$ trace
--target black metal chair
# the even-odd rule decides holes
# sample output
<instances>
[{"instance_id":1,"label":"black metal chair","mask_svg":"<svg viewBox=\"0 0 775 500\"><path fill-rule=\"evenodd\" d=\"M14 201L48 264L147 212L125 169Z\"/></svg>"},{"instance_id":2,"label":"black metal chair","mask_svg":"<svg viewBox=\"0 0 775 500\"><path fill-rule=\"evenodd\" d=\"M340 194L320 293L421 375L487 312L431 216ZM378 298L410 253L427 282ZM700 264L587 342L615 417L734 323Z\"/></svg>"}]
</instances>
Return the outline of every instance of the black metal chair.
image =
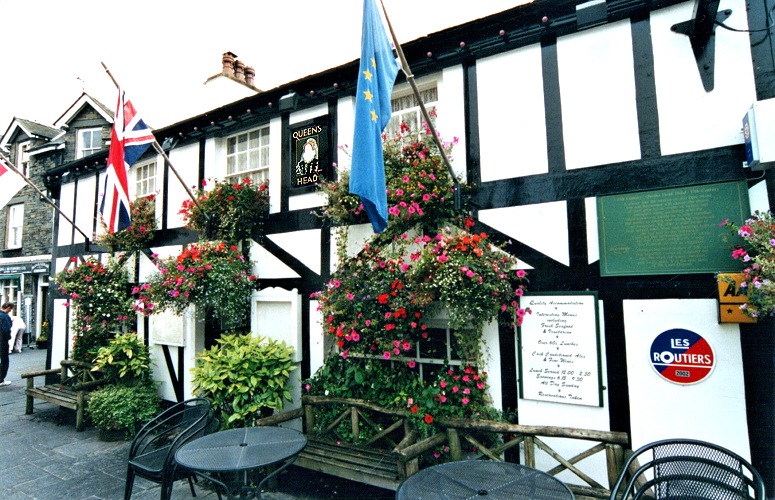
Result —
<instances>
[{"instance_id":1,"label":"black metal chair","mask_svg":"<svg viewBox=\"0 0 775 500\"><path fill-rule=\"evenodd\" d=\"M143 426L134 439L130 448L127 471L126 486L124 500L130 500L132 492L135 476L139 476L161 485L161 500L170 500L174 481L187 478L193 496L196 496L192 479L193 475L190 471L178 466L174 459L175 453L180 446L193 439L217 430L218 424L209 401L202 398L195 398L173 405Z\"/></svg>"},{"instance_id":2,"label":"black metal chair","mask_svg":"<svg viewBox=\"0 0 775 500\"><path fill-rule=\"evenodd\" d=\"M685 500L765 500L765 492L762 478L749 462L733 452L715 444L689 439L669 439L648 444L635 451L627 461L611 493L610 500L644 499Z\"/></svg>"}]
</instances>

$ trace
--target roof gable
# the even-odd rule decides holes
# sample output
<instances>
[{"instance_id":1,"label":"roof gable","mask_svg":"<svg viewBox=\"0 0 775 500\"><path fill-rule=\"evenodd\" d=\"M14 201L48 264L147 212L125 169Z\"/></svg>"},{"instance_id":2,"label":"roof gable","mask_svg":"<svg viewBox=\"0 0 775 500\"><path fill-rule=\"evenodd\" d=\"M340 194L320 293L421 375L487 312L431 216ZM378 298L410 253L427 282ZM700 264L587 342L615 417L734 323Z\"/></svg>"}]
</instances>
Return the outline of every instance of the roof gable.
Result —
<instances>
[{"instance_id":1,"label":"roof gable","mask_svg":"<svg viewBox=\"0 0 775 500\"><path fill-rule=\"evenodd\" d=\"M14 117L7 130L0 140L0 147L6 149L8 144L12 142L19 134L23 134L29 139L38 139L49 140L61 134L61 130L29 120Z\"/></svg>"},{"instance_id":2,"label":"roof gable","mask_svg":"<svg viewBox=\"0 0 775 500\"><path fill-rule=\"evenodd\" d=\"M113 112L103 104L85 92L54 122L54 127L60 127L68 125L70 121L78 115L86 106L90 106L105 119L108 123L113 124Z\"/></svg>"}]
</instances>

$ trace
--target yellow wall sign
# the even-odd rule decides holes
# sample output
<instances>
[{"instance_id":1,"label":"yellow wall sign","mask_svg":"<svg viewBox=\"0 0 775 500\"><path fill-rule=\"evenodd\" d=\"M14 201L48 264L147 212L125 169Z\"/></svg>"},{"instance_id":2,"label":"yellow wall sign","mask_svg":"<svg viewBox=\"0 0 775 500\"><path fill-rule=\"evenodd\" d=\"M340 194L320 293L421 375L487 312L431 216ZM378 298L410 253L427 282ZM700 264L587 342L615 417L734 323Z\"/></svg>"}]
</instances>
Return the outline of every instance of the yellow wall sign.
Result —
<instances>
[{"instance_id":1,"label":"yellow wall sign","mask_svg":"<svg viewBox=\"0 0 775 500\"><path fill-rule=\"evenodd\" d=\"M748 303L747 292L746 288L739 285L745 280L744 273L719 273L718 278L719 308L719 323L755 323L757 319L747 316L739 306Z\"/></svg>"}]
</instances>

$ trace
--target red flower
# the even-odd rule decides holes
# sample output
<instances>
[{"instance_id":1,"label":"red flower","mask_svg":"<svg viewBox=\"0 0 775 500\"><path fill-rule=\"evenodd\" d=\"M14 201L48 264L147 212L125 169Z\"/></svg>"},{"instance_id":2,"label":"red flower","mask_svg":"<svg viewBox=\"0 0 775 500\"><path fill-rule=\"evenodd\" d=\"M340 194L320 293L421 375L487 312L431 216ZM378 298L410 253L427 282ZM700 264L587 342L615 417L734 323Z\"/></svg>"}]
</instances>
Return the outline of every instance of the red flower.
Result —
<instances>
[{"instance_id":1,"label":"red flower","mask_svg":"<svg viewBox=\"0 0 775 500\"><path fill-rule=\"evenodd\" d=\"M384 304L386 304L388 301L389 295L386 293L378 295L378 299L379 303Z\"/></svg>"},{"instance_id":2,"label":"red flower","mask_svg":"<svg viewBox=\"0 0 775 500\"><path fill-rule=\"evenodd\" d=\"M413 413L417 413L419 411L419 407L416 405L415 405L411 407L411 412Z\"/></svg>"},{"instance_id":3,"label":"red flower","mask_svg":"<svg viewBox=\"0 0 775 500\"><path fill-rule=\"evenodd\" d=\"M428 414L426 414L424 418L425 423L428 424L432 423L433 422L433 418L432 415Z\"/></svg>"}]
</instances>

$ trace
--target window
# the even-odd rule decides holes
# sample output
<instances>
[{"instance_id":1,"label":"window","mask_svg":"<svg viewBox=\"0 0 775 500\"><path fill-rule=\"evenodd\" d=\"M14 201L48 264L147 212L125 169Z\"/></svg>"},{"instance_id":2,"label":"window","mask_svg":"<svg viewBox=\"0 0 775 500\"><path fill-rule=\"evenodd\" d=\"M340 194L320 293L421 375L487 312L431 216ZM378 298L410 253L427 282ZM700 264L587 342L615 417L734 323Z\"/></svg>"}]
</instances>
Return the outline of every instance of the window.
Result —
<instances>
[{"instance_id":1,"label":"window","mask_svg":"<svg viewBox=\"0 0 775 500\"><path fill-rule=\"evenodd\" d=\"M24 204L17 204L8 206L8 218L6 240L6 248L20 248L22 245L22 235L24 212Z\"/></svg>"},{"instance_id":2,"label":"window","mask_svg":"<svg viewBox=\"0 0 775 500\"><path fill-rule=\"evenodd\" d=\"M150 195L155 193L156 188L155 184L156 174L156 161L135 167L136 186L135 187L135 196L136 198Z\"/></svg>"},{"instance_id":3,"label":"window","mask_svg":"<svg viewBox=\"0 0 775 500\"><path fill-rule=\"evenodd\" d=\"M12 302L16 303L18 294L18 287L19 281L15 277L10 279L0 279L0 304L3 304L7 302Z\"/></svg>"},{"instance_id":4,"label":"window","mask_svg":"<svg viewBox=\"0 0 775 500\"><path fill-rule=\"evenodd\" d=\"M248 178L255 183L264 182L268 177L269 155L269 127L264 127L259 129L227 138L227 168L226 179L232 182L236 182L244 178Z\"/></svg>"},{"instance_id":5,"label":"window","mask_svg":"<svg viewBox=\"0 0 775 500\"><path fill-rule=\"evenodd\" d=\"M95 129L84 129L78 131L77 158L81 158L93 154L102 148L102 128L97 128Z\"/></svg>"},{"instance_id":6,"label":"window","mask_svg":"<svg viewBox=\"0 0 775 500\"><path fill-rule=\"evenodd\" d=\"M402 95L398 95L391 99L392 111L392 116L386 128L386 135L395 135L399 133L401 123L405 124L413 135L421 133L425 130L422 125L424 121L417 99L413 92ZM420 91L420 96L423 102L435 125L434 119L436 106L438 99L438 92L437 87L434 82L433 86Z\"/></svg>"},{"instance_id":7,"label":"window","mask_svg":"<svg viewBox=\"0 0 775 500\"><path fill-rule=\"evenodd\" d=\"M447 325L447 321L436 320L430 322L426 331L428 338L412 344L410 349L402 352L399 356L392 357L390 362L405 362L414 361L416 368L419 372L421 380L432 380L436 378L438 372L447 366L460 366L464 364L458 354L458 344L453 331ZM378 359L382 359L382 355L362 355L360 356Z\"/></svg>"},{"instance_id":8,"label":"window","mask_svg":"<svg viewBox=\"0 0 775 500\"><path fill-rule=\"evenodd\" d=\"M28 150L32 143L28 141L17 144L16 160L17 164L16 166L23 175L29 177L29 155Z\"/></svg>"}]
</instances>

